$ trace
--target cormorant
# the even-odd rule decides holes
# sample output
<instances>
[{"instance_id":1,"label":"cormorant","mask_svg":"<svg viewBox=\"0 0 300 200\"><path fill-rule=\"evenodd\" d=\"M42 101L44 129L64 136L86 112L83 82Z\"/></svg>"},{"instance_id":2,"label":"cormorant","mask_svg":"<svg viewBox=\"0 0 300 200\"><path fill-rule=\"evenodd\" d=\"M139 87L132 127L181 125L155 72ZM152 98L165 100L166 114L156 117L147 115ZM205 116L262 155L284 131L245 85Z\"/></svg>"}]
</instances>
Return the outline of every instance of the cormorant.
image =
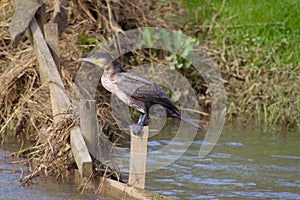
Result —
<instances>
[{"instance_id":1,"label":"cormorant","mask_svg":"<svg viewBox=\"0 0 300 200\"><path fill-rule=\"evenodd\" d=\"M180 119L193 126L201 130L205 129L191 120L181 115L179 110L176 106L170 99L164 90L156 84L145 78L132 73L122 72L120 68L113 60L109 53L98 53L96 57L82 58L79 60L86 62L91 63L102 68L104 72L101 78L101 82L104 88L117 96L121 100L131 107L137 109L141 114L137 123L132 127L134 134L141 134L140 131L142 127L146 122L149 117L149 111L151 106L155 104L159 104L166 109L166 113L168 117L176 118Z\"/></svg>"}]
</instances>

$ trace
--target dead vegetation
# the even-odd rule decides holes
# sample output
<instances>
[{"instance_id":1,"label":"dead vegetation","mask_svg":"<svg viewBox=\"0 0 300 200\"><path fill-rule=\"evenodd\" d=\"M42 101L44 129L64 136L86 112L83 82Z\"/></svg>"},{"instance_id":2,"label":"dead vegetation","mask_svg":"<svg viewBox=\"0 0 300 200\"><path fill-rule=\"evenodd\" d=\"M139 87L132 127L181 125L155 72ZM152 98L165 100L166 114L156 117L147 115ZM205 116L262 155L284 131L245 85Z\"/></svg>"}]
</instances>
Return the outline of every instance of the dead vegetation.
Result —
<instances>
[{"instance_id":1,"label":"dead vegetation","mask_svg":"<svg viewBox=\"0 0 300 200\"><path fill-rule=\"evenodd\" d=\"M69 144L70 129L74 126L76 119L66 118L59 124L54 125L49 98L48 85L42 85L39 78L37 61L30 41L25 35L16 49L12 47L8 29L15 7L14 0L2 0L0 4L0 135L0 141L4 141L5 135L25 136L27 140L33 141L33 145L19 152L34 164L30 173L21 180L26 183L40 174L53 175L60 179L66 177L75 167ZM103 40L121 31L148 25L171 28L173 27L163 20L167 11L175 7L179 9L177 4L167 5L154 3L150 4L141 0L126 1L120 0L104 0L100 1L92 0L85 1L81 0L70 0L65 8L67 20L58 21L61 32L60 38L62 78L68 93L72 93L73 87L73 81L79 66L78 58L83 57ZM237 98L237 93L251 74L260 74L257 71L248 75L246 71L240 72L240 65L245 61L232 49L220 49L212 50L203 46L214 58L215 62L223 66L222 71L224 79L229 81L227 88L228 95ZM103 131L112 139L116 140L120 135L120 131L114 122L109 105L107 102L108 96L99 86L100 91L97 95L97 113L100 124L103 124ZM245 107L252 101L256 101L260 108L260 98L252 94L253 90L257 94L265 91L257 91L260 87L252 82L246 83L249 90L244 93ZM57 13L57 1L46 0L47 12L47 19L55 21ZM209 111L209 93L205 97L199 100L203 105L204 111ZM203 93L206 86L199 81L194 84L196 91ZM246 110L246 108L240 108L235 104L231 113L237 114L239 110ZM289 78L289 74L285 73L282 77ZM193 74L190 70L184 74ZM274 103L274 112L278 109ZM276 122L281 119L274 119L272 123ZM290 111L297 112L297 108ZM249 113L254 108L249 108ZM161 12L156 16L156 12Z\"/></svg>"},{"instance_id":2,"label":"dead vegetation","mask_svg":"<svg viewBox=\"0 0 300 200\"><path fill-rule=\"evenodd\" d=\"M8 29L15 7L14 0L5 0L0 2L0 73L0 129L1 137L0 139L3 143L6 136L13 136L23 138L32 142L32 145L12 155L21 155L27 158L30 165L30 173L25 176L22 180L23 184L29 183L33 178L42 174L55 176L58 179L66 178L75 166L69 143L70 137L70 131L76 122L76 120L69 117L65 118L57 124L53 124L53 117L51 109L48 84L41 84L39 76L37 62L30 39L25 34L22 38L17 48L12 47L11 40ZM66 20L59 21L61 55L60 55L62 71L61 76L68 93L72 94L73 86L73 80L79 65L78 58L83 57L104 38L108 38L116 33L129 29L157 22L157 20L150 16L146 21L146 16L141 8L151 6L139 0L131 1L92 1L72 0L64 5ZM103 131L108 134L111 139L115 140L121 136L118 127L114 125L110 107L104 100L108 98L108 93L104 94L97 93L98 106L98 118L101 124L104 124ZM46 6L47 20L55 21L58 15L58 4L62 1L54 1L46 0ZM85 43L83 39L78 37L78 33L87 38L94 38L93 43ZM99 170L108 175L107 170ZM108 167L103 164L99 166Z\"/></svg>"},{"instance_id":3,"label":"dead vegetation","mask_svg":"<svg viewBox=\"0 0 300 200\"><path fill-rule=\"evenodd\" d=\"M20 155L24 156L29 164L30 169L30 173L21 179L21 180L24 185L30 183L31 180L42 173L46 176L50 175L54 176L59 180L66 178L71 173L75 166L74 159L71 151L71 147L69 142L70 138L70 132L76 122L70 117L62 119L59 123L55 124L52 123L47 129L48 130L38 131L41 135L34 145L24 149L12 155Z\"/></svg>"}]
</instances>

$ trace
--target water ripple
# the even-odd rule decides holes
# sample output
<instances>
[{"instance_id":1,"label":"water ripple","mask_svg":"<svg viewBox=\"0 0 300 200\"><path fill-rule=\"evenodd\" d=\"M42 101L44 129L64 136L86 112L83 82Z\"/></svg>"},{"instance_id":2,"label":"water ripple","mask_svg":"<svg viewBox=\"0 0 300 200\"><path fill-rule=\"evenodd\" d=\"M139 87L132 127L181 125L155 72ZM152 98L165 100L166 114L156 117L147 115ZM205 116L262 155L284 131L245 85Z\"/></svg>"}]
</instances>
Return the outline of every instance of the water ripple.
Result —
<instances>
[{"instance_id":1,"label":"water ripple","mask_svg":"<svg viewBox=\"0 0 300 200\"><path fill-rule=\"evenodd\" d=\"M281 155L271 155L272 158L276 158L289 159L296 159L300 160L300 156L295 156Z\"/></svg>"}]
</instances>

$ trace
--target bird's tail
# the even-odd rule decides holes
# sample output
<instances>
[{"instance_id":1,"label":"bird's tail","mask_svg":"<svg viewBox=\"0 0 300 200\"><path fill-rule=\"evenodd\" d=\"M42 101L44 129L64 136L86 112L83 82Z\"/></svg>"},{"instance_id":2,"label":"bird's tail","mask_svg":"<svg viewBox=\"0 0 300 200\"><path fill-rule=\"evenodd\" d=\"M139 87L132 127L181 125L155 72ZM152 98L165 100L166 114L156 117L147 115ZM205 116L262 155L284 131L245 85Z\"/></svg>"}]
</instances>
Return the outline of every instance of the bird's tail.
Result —
<instances>
[{"instance_id":1,"label":"bird's tail","mask_svg":"<svg viewBox=\"0 0 300 200\"><path fill-rule=\"evenodd\" d=\"M206 130L203 127L197 124L191 120L183 116L178 112L172 111L168 109L166 110L167 112L168 117L174 117L180 119L185 122L195 127L200 130Z\"/></svg>"},{"instance_id":2,"label":"bird's tail","mask_svg":"<svg viewBox=\"0 0 300 200\"><path fill-rule=\"evenodd\" d=\"M191 120L181 115L180 118L181 120L199 129L199 130L203 130L205 129L201 126L197 124Z\"/></svg>"}]
</instances>

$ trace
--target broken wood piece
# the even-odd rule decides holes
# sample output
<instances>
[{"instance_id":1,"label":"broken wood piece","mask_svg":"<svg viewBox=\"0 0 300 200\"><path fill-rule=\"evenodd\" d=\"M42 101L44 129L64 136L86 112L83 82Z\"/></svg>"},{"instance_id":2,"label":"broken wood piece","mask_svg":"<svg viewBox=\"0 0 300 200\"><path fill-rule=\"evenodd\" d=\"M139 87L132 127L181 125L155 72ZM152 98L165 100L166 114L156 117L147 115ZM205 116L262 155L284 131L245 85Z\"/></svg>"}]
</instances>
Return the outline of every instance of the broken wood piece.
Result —
<instances>
[{"instance_id":1,"label":"broken wood piece","mask_svg":"<svg viewBox=\"0 0 300 200\"><path fill-rule=\"evenodd\" d=\"M92 171L92 160L87 150L87 148L83 137L78 126L75 126L71 132L70 138L70 142L74 158L77 164L79 173L80 173L81 177L88 177L91 175Z\"/></svg>"},{"instance_id":2,"label":"broken wood piece","mask_svg":"<svg viewBox=\"0 0 300 200\"><path fill-rule=\"evenodd\" d=\"M171 199L165 196L145 190L136 188L134 187L128 186L128 184L122 183L108 178L104 178L99 176L95 176L92 180L85 183L84 187L87 189L94 191L101 196L101 199L120 199L141 200L171 200ZM82 185L82 180L79 173L75 173L78 171L75 171L74 176L74 178L75 182Z\"/></svg>"},{"instance_id":3,"label":"broken wood piece","mask_svg":"<svg viewBox=\"0 0 300 200\"><path fill-rule=\"evenodd\" d=\"M100 178L100 184L103 184L103 186L99 192L101 196L107 197L107 199L120 199L141 200L169 200L171 199L167 197L159 194L150 192L145 190L133 187L131 187L123 183L113 180L101 177Z\"/></svg>"}]
</instances>

